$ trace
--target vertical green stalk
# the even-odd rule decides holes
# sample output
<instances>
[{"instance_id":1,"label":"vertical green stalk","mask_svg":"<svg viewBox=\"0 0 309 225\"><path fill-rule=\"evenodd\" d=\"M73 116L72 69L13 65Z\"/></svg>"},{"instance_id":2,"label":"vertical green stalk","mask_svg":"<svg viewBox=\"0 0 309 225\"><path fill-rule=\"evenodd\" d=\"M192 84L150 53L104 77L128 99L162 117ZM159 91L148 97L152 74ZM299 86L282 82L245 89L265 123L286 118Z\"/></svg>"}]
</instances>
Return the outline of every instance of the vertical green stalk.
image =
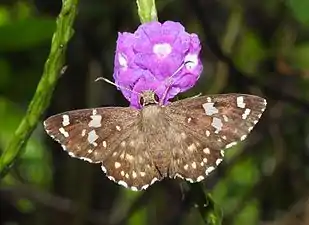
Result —
<instances>
[{"instance_id":1,"label":"vertical green stalk","mask_svg":"<svg viewBox=\"0 0 309 225\"><path fill-rule=\"evenodd\" d=\"M155 0L136 0L137 5L138 9L138 13L141 23L144 23L152 21L156 21L158 20L156 7L155 4Z\"/></svg>"},{"instance_id":2,"label":"vertical green stalk","mask_svg":"<svg viewBox=\"0 0 309 225\"><path fill-rule=\"evenodd\" d=\"M63 0L62 9L56 21L56 29L52 39L50 52L45 64L43 74L26 113L5 150L0 159L0 177L4 177L8 172L10 168L18 158L22 152L27 141L31 135L42 115L48 106L57 81L61 74L61 70L64 65L64 61L65 51L68 43L73 34L72 26L77 13L78 0Z\"/></svg>"}]
</instances>

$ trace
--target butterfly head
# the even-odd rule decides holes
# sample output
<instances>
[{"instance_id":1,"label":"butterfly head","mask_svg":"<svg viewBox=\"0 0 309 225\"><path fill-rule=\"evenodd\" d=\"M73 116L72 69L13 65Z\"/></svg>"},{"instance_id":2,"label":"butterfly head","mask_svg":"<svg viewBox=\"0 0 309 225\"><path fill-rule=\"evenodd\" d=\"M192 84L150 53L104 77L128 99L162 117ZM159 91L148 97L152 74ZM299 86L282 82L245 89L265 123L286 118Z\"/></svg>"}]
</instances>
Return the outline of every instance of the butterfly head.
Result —
<instances>
[{"instance_id":1,"label":"butterfly head","mask_svg":"<svg viewBox=\"0 0 309 225\"><path fill-rule=\"evenodd\" d=\"M150 90L145 90L147 91L143 91L140 95L139 100L141 106L144 107L148 105L157 104L159 103L159 98L157 94L154 91Z\"/></svg>"}]
</instances>

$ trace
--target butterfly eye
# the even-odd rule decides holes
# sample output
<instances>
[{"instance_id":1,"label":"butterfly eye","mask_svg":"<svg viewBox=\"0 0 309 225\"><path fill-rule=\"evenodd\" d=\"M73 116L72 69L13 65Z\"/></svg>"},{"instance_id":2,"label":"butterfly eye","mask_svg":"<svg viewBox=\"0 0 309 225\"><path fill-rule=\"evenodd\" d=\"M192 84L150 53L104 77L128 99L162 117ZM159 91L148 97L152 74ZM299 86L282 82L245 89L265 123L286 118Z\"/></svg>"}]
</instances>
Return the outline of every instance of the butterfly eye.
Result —
<instances>
[{"instance_id":1,"label":"butterfly eye","mask_svg":"<svg viewBox=\"0 0 309 225\"><path fill-rule=\"evenodd\" d=\"M144 101L145 103L144 99L145 98L141 96L139 100L140 105L143 106L144 106Z\"/></svg>"},{"instance_id":2,"label":"butterfly eye","mask_svg":"<svg viewBox=\"0 0 309 225\"><path fill-rule=\"evenodd\" d=\"M157 94L155 92L154 94L154 100L158 103L160 100Z\"/></svg>"}]
</instances>

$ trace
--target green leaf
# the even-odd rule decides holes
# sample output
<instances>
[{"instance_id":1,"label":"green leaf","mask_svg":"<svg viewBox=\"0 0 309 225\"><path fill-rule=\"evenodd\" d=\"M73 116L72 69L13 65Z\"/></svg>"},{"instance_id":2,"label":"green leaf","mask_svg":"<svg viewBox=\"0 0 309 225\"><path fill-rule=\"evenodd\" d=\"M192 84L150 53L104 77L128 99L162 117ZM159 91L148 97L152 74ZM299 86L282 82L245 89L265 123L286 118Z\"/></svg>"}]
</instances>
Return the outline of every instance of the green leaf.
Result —
<instances>
[{"instance_id":1,"label":"green leaf","mask_svg":"<svg viewBox=\"0 0 309 225\"><path fill-rule=\"evenodd\" d=\"M267 53L262 44L259 36L252 32L248 31L247 33L246 31L239 42L239 47L238 45L237 53L235 57L235 61L237 65L245 71L249 73L251 73L257 71L257 68L260 62L264 59L267 54Z\"/></svg>"},{"instance_id":2,"label":"green leaf","mask_svg":"<svg viewBox=\"0 0 309 225\"><path fill-rule=\"evenodd\" d=\"M254 200L250 201L249 201L241 211L240 213L235 216L234 223L233 223L234 225L245 224L257 224L258 220L259 210L258 211L259 207L258 202Z\"/></svg>"},{"instance_id":3,"label":"green leaf","mask_svg":"<svg viewBox=\"0 0 309 225\"><path fill-rule=\"evenodd\" d=\"M309 25L309 1L307 0L288 0L287 4L291 10L295 18L300 22L304 24Z\"/></svg>"},{"instance_id":4,"label":"green leaf","mask_svg":"<svg viewBox=\"0 0 309 225\"><path fill-rule=\"evenodd\" d=\"M295 47L290 54L290 57L289 57L294 67L298 68L296 69L301 69L308 70L309 68L309 43L305 43L295 46Z\"/></svg>"},{"instance_id":5,"label":"green leaf","mask_svg":"<svg viewBox=\"0 0 309 225\"><path fill-rule=\"evenodd\" d=\"M55 21L50 19L38 18L30 18L28 19L20 20L2 25L0 28L0 51L23 50L33 48L33 47L46 42L50 40L52 37L53 32L55 28Z\"/></svg>"},{"instance_id":6,"label":"green leaf","mask_svg":"<svg viewBox=\"0 0 309 225\"><path fill-rule=\"evenodd\" d=\"M33 135L29 140L27 146L26 144L25 153L21 157L19 163L18 170L22 177L32 184L43 187L48 187L50 183L52 175L50 168L50 156L46 150L40 142L40 137ZM3 98L0 98L0 118L7 118L0 121L0 149L4 149L5 146L7 146L8 142L12 137L16 128L21 120L23 116L22 111L17 108L13 103ZM3 180L4 183L13 185L17 182L14 177L6 176Z\"/></svg>"}]
</instances>

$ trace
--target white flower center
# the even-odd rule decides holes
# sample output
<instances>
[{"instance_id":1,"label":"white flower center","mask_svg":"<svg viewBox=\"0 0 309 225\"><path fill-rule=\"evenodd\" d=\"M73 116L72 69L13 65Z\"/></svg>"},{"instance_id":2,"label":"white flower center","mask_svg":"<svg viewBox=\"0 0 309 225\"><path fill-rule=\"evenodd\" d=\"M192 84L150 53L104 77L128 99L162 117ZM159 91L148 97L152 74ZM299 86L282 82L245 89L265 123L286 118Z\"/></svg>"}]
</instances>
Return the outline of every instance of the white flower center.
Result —
<instances>
[{"instance_id":1,"label":"white flower center","mask_svg":"<svg viewBox=\"0 0 309 225\"><path fill-rule=\"evenodd\" d=\"M128 67L127 62L127 61L124 55L120 54L118 56L118 61L121 67L127 68Z\"/></svg>"},{"instance_id":2,"label":"white flower center","mask_svg":"<svg viewBox=\"0 0 309 225\"><path fill-rule=\"evenodd\" d=\"M153 51L158 57L163 58L167 56L172 52L172 48L170 44L166 43L162 43L160 44L155 44L153 47Z\"/></svg>"},{"instance_id":3,"label":"white flower center","mask_svg":"<svg viewBox=\"0 0 309 225\"><path fill-rule=\"evenodd\" d=\"M191 70L193 70L198 64L198 56L195 54L188 54L185 58L185 65L186 69Z\"/></svg>"}]
</instances>

